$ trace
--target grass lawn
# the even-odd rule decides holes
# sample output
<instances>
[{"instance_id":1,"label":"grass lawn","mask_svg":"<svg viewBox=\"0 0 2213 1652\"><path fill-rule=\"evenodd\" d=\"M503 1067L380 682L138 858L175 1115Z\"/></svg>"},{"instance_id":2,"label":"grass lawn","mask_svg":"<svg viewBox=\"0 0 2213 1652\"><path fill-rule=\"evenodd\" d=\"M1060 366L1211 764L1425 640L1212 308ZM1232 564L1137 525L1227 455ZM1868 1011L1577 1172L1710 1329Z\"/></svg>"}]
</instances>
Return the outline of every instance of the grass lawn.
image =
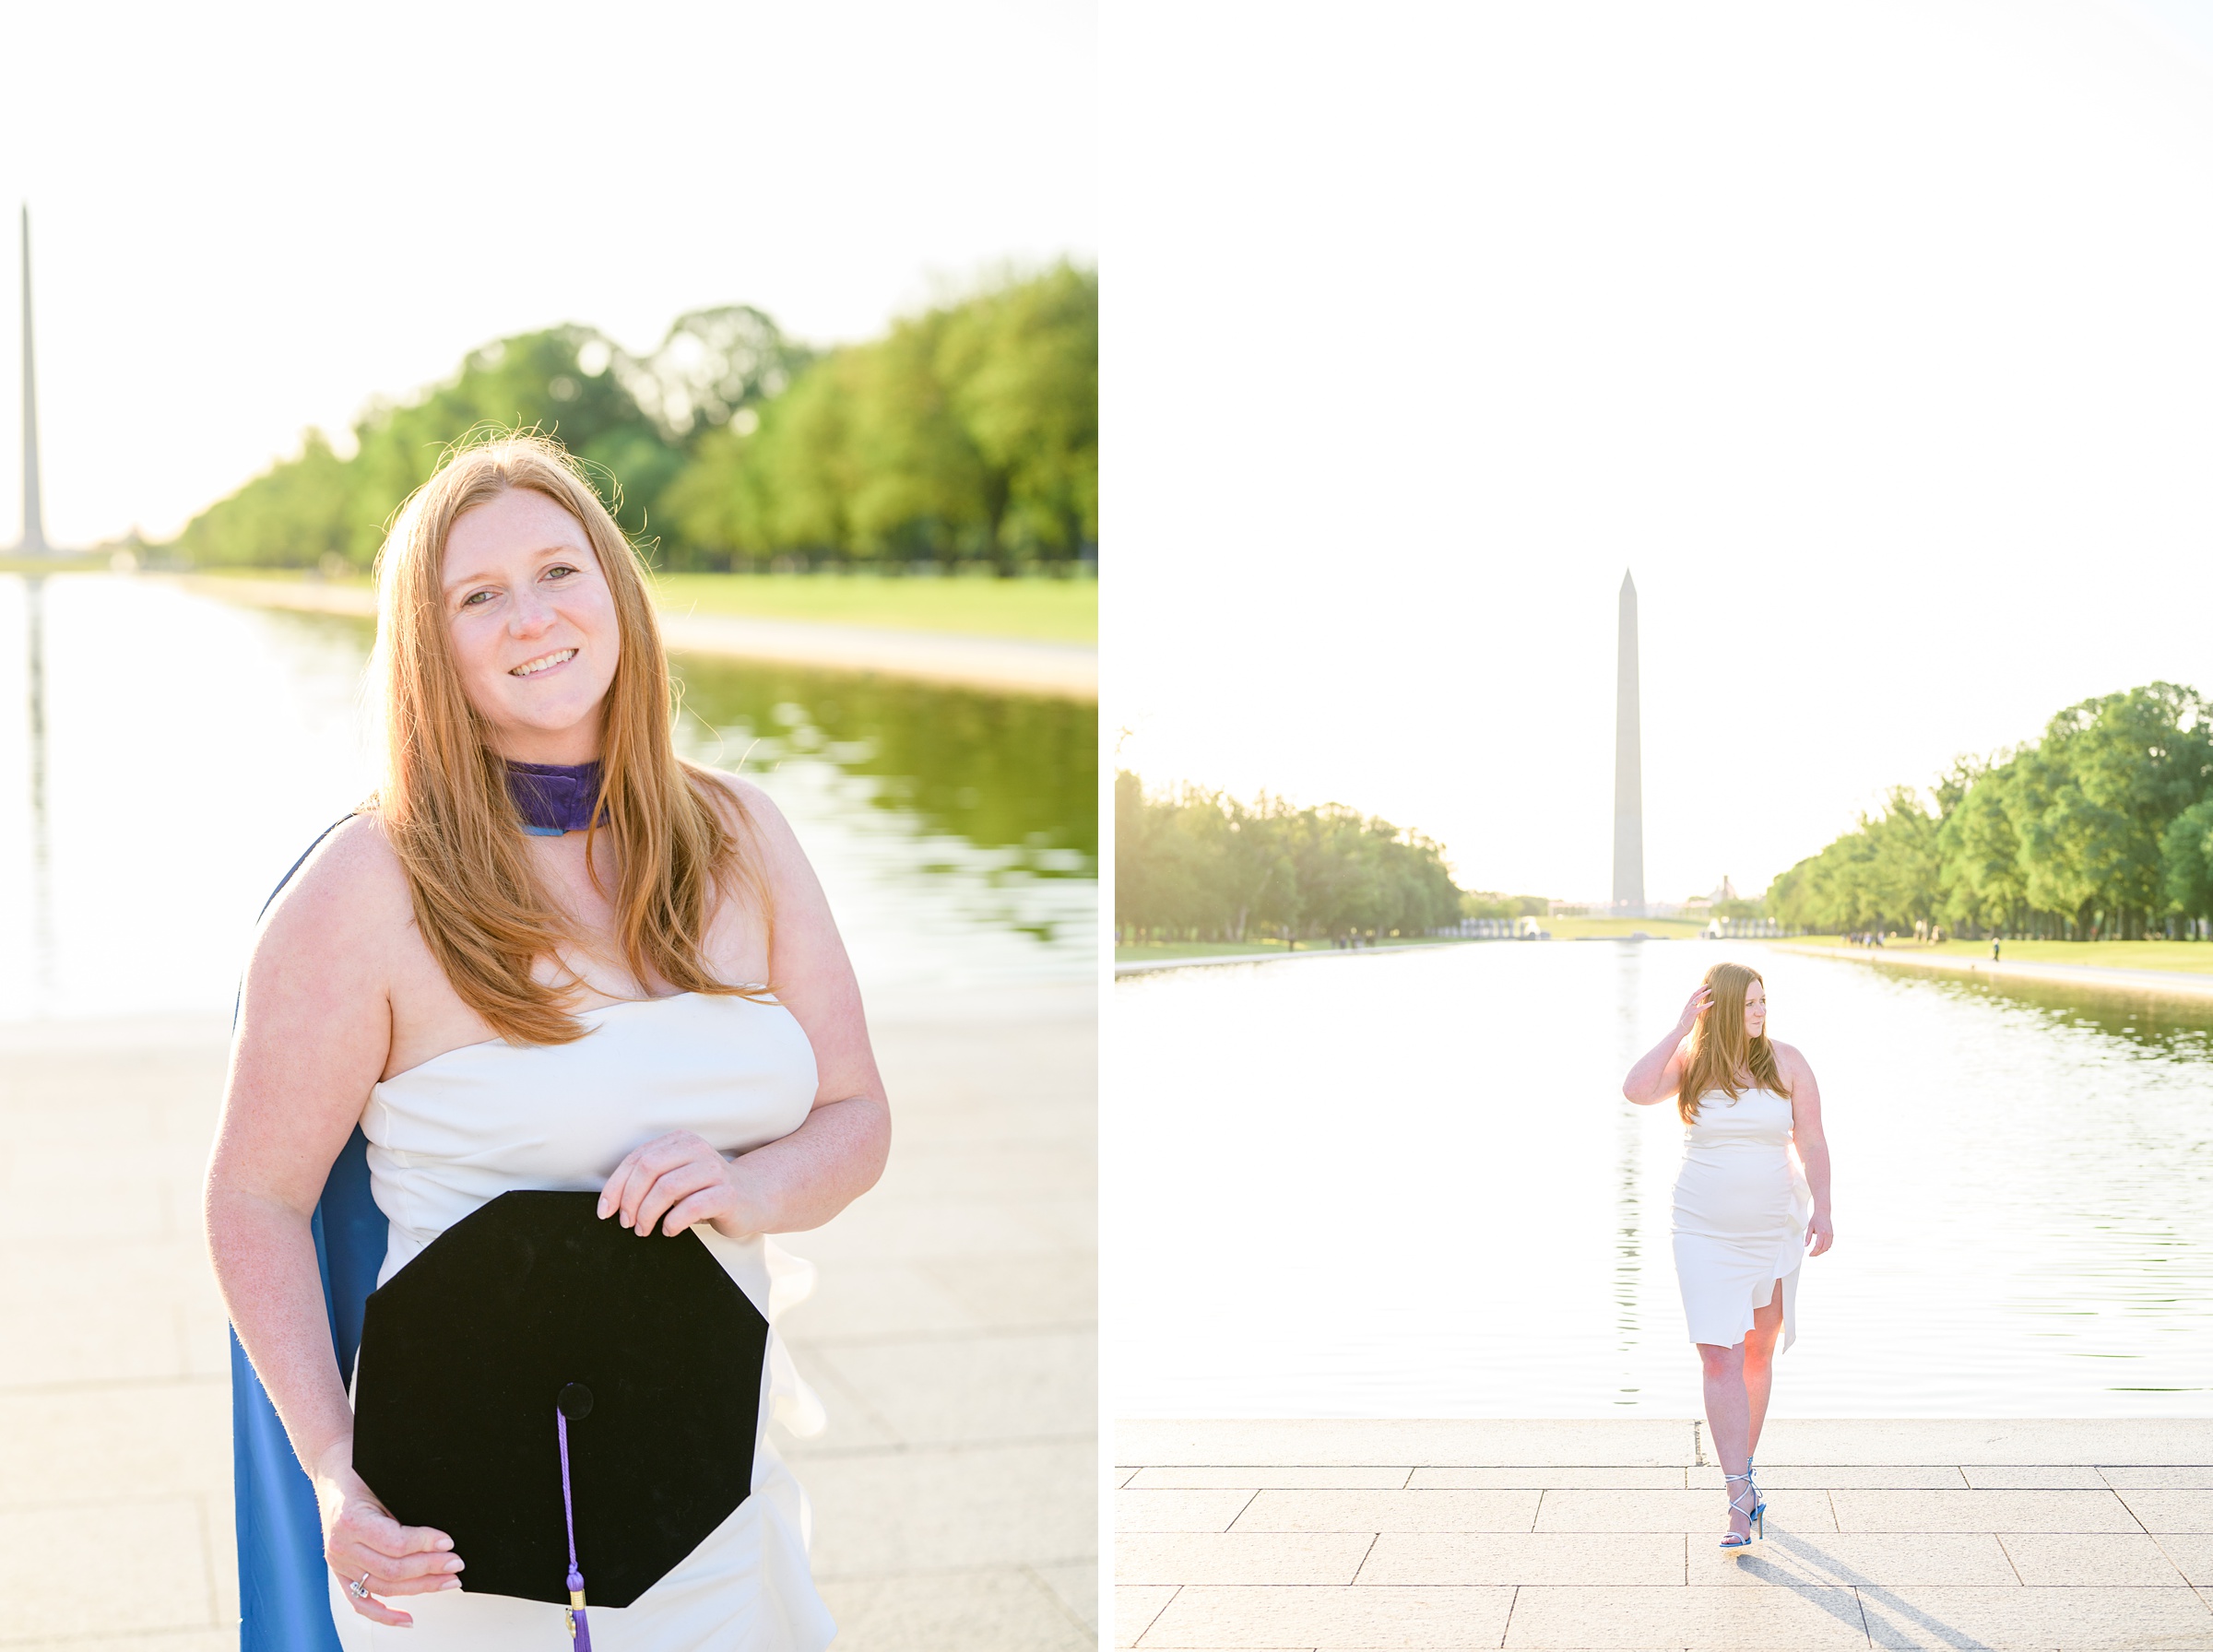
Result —
<instances>
[{"instance_id":1,"label":"grass lawn","mask_svg":"<svg viewBox=\"0 0 2213 1652\"><path fill-rule=\"evenodd\" d=\"M70 554L59 554L48 557L30 557L0 553L0 573L29 574L34 575L85 572L108 572L109 564L106 559Z\"/></svg>"},{"instance_id":2,"label":"grass lawn","mask_svg":"<svg viewBox=\"0 0 2213 1652\"><path fill-rule=\"evenodd\" d=\"M1289 950L1281 939L1254 940L1241 943L1166 943L1116 947L1116 962L1158 962L1180 959L1255 955L1266 953L1287 955ZM1457 938L1421 937L1383 939L1375 949L1461 944ZM1326 939L1318 941L1302 939L1296 950L1299 955L1335 950Z\"/></svg>"},{"instance_id":3,"label":"grass lawn","mask_svg":"<svg viewBox=\"0 0 2213 1652\"><path fill-rule=\"evenodd\" d=\"M1538 921L1556 940L1604 938L1625 938L1641 930L1649 938L1695 938L1704 930L1705 920L1649 918L1576 917L1564 915Z\"/></svg>"},{"instance_id":4,"label":"grass lawn","mask_svg":"<svg viewBox=\"0 0 2213 1652\"><path fill-rule=\"evenodd\" d=\"M956 633L1095 645L1098 584L1092 579L959 577L887 577L872 574L748 574L683 573L657 575L657 602L664 610ZM219 576L298 582L307 577L301 570L222 567L199 571ZM345 576L332 584L366 586L372 582L365 574Z\"/></svg>"},{"instance_id":5,"label":"grass lawn","mask_svg":"<svg viewBox=\"0 0 2213 1652\"><path fill-rule=\"evenodd\" d=\"M1097 583L1091 578L888 577L872 574L749 574L671 573L658 576L658 603L665 610L949 632L1079 644L1095 644L1097 627Z\"/></svg>"},{"instance_id":6,"label":"grass lawn","mask_svg":"<svg viewBox=\"0 0 2213 1652\"><path fill-rule=\"evenodd\" d=\"M234 578L266 582L305 583L310 579L310 571L294 568L271 568L225 565L193 569L189 571L195 577ZM367 572L352 572L332 579L316 576L316 583L349 587L373 588L374 582Z\"/></svg>"},{"instance_id":7,"label":"grass lawn","mask_svg":"<svg viewBox=\"0 0 2213 1652\"><path fill-rule=\"evenodd\" d=\"M2213 944L2160 940L2074 942L2045 940L2007 940L2002 944L2002 961L2213 974ZM1991 956L1989 941L1949 940L1934 947L1902 938L1875 953L1922 954L1986 960ZM1840 948L1845 944L1840 937L1799 937L1792 944Z\"/></svg>"}]
</instances>

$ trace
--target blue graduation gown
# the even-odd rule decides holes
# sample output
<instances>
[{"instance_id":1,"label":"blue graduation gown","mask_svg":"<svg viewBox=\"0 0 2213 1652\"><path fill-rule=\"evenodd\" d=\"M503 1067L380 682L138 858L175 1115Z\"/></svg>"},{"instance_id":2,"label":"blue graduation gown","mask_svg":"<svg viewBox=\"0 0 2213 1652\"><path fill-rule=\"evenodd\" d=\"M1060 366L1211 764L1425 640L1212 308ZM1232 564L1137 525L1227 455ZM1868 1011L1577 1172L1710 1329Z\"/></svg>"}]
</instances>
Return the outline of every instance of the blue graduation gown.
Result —
<instances>
[{"instance_id":1,"label":"blue graduation gown","mask_svg":"<svg viewBox=\"0 0 2213 1652\"><path fill-rule=\"evenodd\" d=\"M241 1652L340 1652L331 1613L319 1516L311 1482L295 1457L276 1410L233 1331L231 1345L236 1528L242 1618ZM385 1254L388 1222L371 1197L365 1138L357 1127L331 1169L311 1225L338 1371L350 1374L361 1339L364 1307ZM304 853L272 892L271 902L308 856Z\"/></svg>"}]
</instances>

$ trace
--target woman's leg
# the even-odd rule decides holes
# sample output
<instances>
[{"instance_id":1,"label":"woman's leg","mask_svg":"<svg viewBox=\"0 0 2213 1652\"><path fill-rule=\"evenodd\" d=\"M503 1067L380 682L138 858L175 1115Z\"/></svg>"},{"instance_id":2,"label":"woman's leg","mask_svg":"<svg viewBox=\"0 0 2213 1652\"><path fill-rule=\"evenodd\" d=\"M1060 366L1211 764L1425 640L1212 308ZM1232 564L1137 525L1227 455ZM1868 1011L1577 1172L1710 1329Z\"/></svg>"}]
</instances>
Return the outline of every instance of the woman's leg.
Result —
<instances>
[{"instance_id":1,"label":"woman's leg","mask_svg":"<svg viewBox=\"0 0 2213 1652\"><path fill-rule=\"evenodd\" d=\"M1701 1343L1698 1346L1702 1363L1705 1409L1717 1456L1726 1475L1743 1476L1749 1449L1749 1409L1745 1378L1743 1345L1728 1347ZM1733 1500L1741 1500L1744 1506L1731 1510L1729 1529L1742 1536L1749 1531L1749 1499L1744 1496L1745 1485L1740 1479L1726 1484Z\"/></svg>"},{"instance_id":2,"label":"woman's leg","mask_svg":"<svg viewBox=\"0 0 2213 1652\"><path fill-rule=\"evenodd\" d=\"M1748 1422L1746 1446L1748 1456L1756 1453L1769 1403L1774 1354L1783 1319L1781 1283L1779 1280L1769 1303L1756 1310L1754 1328L1747 1332L1742 1347L1744 1384L1747 1399Z\"/></svg>"}]
</instances>

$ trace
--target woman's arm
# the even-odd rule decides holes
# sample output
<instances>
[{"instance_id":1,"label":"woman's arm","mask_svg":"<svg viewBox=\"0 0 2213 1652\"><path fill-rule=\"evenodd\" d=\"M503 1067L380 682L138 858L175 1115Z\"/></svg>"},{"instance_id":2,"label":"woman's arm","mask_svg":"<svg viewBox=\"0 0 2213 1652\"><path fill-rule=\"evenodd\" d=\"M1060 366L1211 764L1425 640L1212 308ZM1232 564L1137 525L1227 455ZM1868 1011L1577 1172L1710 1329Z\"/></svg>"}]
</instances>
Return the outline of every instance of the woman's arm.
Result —
<instances>
[{"instance_id":1,"label":"woman's arm","mask_svg":"<svg viewBox=\"0 0 2213 1652\"><path fill-rule=\"evenodd\" d=\"M820 883L784 816L757 786L728 776L744 804L775 910L769 982L807 1034L817 1059L818 1087L811 1113L799 1130L729 1161L690 1133L676 1133L643 1146L619 1164L602 1192L600 1213L620 1213L623 1226L673 1234L702 1220L731 1237L800 1231L823 1225L877 1182L889 1154L889 1106L870 1043L858 985Z\"/></svg>"},{"instance_id":2,"label":"woman's arm","mask_svg":"<svg viewBox=\"0 0 2213 1652\"><path fill-rule=\"evenodd\" d=\"M1821 1256L1833 1243L1830 1158L1823 1126L1819 1091L1809 1063L1793 1046L1776 1044L1777 1056L1788 1066L1792 1095L1793 1140L1805 1171L1812 1199L1812 1211L1805 1236L1811 1256Z\"/></svg>"},{"instance_id":3,"label":"woman's arm","mask_svg":"<svg viewBox=\"0 0 2213 1652\"><path fill-rule=\"evenodd\" d=\"M1624 1097L1638 1104L1653 1104L1676 1094L1685 1065L1681 1046L1709 1002L1706 987L1701 984L1686 1003L1675 1027L1634 1065L1623 1084Z\"/></svg>"},{"instance_id":4,"label":"woman's arm","mask_svg":"<svg viewBox=\"0 0 2213 1652\"><path fill-rule=\"evenodd\" d=\"M373 820L363 818L343 826L306 864L273 907L254 947L243 991L220 1124L205 1186L205 1220L210 1255L232 1324L316 1489L331 1564L349 1579L369 1573L373 1593L414 1593L446 1587L459 1565L444 1534L394 1523L350 1469L353 1417L333 1351L310 1222L330 1169L358 1120L389 1052L391 938L412 917L404 881ZM411 1621L371 1599L355 1610L381 1623Z\"/></svg>"}]
</instances>

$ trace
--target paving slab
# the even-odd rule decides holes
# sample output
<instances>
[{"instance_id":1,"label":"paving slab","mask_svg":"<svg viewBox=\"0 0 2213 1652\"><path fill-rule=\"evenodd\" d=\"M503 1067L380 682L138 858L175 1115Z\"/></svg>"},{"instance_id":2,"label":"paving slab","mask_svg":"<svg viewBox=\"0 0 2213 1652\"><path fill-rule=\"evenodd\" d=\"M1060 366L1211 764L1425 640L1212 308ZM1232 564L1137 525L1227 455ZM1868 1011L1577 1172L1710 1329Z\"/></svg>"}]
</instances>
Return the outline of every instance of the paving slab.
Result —
<instances>
[{"instance_id":1,"label":"paving slab","mask_svg":"<svg viewBox=\"0 0 2213 1652\"><path fill-rule=\"evenodd\" d=\"M152 1633L197 1632L219 1622L203 1505L198 1498L173 1497L148 1501L105 1501L0 1511L0 1599L6 1602L0 1646L18 1635L60 1637L131 1631Z\"/></svg>"},{"instance_id":2,"label":"paving slab","mask_svg":"<svg viewBox=\"0 0 2213 1652\"><path fill-rule=\"evenodd\" d=\"M1975 1464L2101 1465L2139 1464L2213 1464L2213 1419L1803 1420L1772 1418L1764 1429L1757 1456L1762 1469L1785 1465Z\"/></svg>"},{"instance_id":3,"label":"paving slab","mask_svg":"<svg viewBox=\"0 0 2213 1652\"><path fill-rule=\"evenodd\" d=\"M2059 1587L1980 1588L1930 1587L1860 1592L1872 1644L1879 1648L1987 1648L1989 1652L2142 1652L2148 1648L2200 1650L2213 1646L2213 1611L2190 1588Z\"/></svg>"},{"instance_id":4,"label":"paving slab","mask_svg":"<svg viewBox=\"0 0 2213 1652\"><path fill-rule=\"evenodd\" d=\"M1143 1465L1389 1465L1462 1466L1617 1465L1677 1466L1696 1460L1695 1428L1688 1421L1663 1420L1126 1420L1116 1424L1117 1460Z\"/></svg>"},{"instance_id":5,"label":"paving slab","mask_svg":"<svg viewBox=\"0 0 2213 1652\"><path fill-rule=\"evenodd\" d=\"M1867 1633L1857 1592L1848 1587L1787 1586L1767 1590L1695 1586L1674 1588L1607 1587L1527 1587L1518 1590L1504 1644L1507 1648L1578 1649L1672 1647L1757 1648L1764 1652L1867 1647Z\"/></svg>"},{"instance_id":6,"label":"paving slab","mask_svg":"<svg viewBox=\"0 0 2213 1652\"><path fill-rule=\"evenodd\" d=\"M1406 1484L1414 1489L1686 1489L1689 1470L1680 1467L1628 1466L1582 1467L1425 1467L1414 1469ZM1721 1484L1719 1469L1713 1471L1715 1487Z\"/></svg>"},{"instance_id":7,"label":"paving slab","mask_svg":"<svg viewBox=\"0 0 2213 1652\"><path fill-rule=\"evenodd\" d=\"M2172 1587L2190 1582L2158 1540L2148 1534L2112 1533L2011 1533L1998 1538L2021 1585L2035 1586ZM1977 1582L1981 1579L1929 1579L1893 1577L1878 1580L1889 1583Z\"/></svg>"},{"instance_id":8,"label":"paving slab","mask_svg":"<svg viewBox=\"0 0 2213 1652\"><path fill-rule=\"evenodd\" d=\"M1763 1490L1840 1489L1970 1490L1967 1471L1955 1465L1773 1465L1763 1462L1757 1463L1757 1478ZM1721 1492L1724 1484L1723 1471L1718 1464L1692 1467L1686 1471L1689 1489Z\"/></svg>"},{"instance_id":9,"label":"paving slab","mask_svg":"<svg viewBox=\"0 0 2213 1652\"><path fill-rule=\"evenodd\" d=\"M2107 1465L2101 1467L2100 1473L2106 1484L2117 1490L2160 1489L2213 1490L2213 1465Z\"/></svg>"},{"instance_id":10,"label":"paving slab","mask_svg":"<svg viewBox=\"0 0 2213 1652\"><path fill-rule=\"evenodd\" d=\"M1236 1520L1234 1528L1242 1531L1364 1531L1528 1532L1536 1517L1542 1493L1531 1490L1330 1491L1265 1490L1256 1493Z\"/></svg>"},{"instance_id":11,"label":"paving slab","mask_svg":"<svg viewBox=\"0 0 2213 1652\"><path fill-rule=\"evenodd\" d=\"M1363 1586L1475 1585L1635 1585L1675 1587L1685 1582L1685 1538L1675 1533L1509 1533L1386 1531L1377 1536L1356 1579Z\"/></svg>"},{"instance_id":12,"label":"paving slab","mask_svg":"<svg viewBox=\"0 0 2213 1652\"><path fill-rule=\"evenodd\" d=\"M1722 1551L1714 1528L1689 1538L1687 1581L1702 1586L1864 1586L1942 1585L2011 1587L2022 1582L1999 1539L1993 1533L1872 1534L1783 1532L1770 1523L1766 1539L1748 1552Z\"/></svg>"},{"instance_id":13,"label":"paving slab","mask_svg":"<svg viewBox=\"0 0 2213 1652\"><path fill-rule=\"evenodd\" d=\"M1062 1601L1035 1576L1024 1570L1009 1568L922 1575L893 1580L847 1579L824 1582L822 1593L839 1626L839 1640L881 1646L894 1645L913 1652L966 1652L978 1646L1019 1647L1030 1652L1090 1652L1096 1645L1095 1629L1075 1617Z\"/></svg>"},{"instance_id":14,"label":"paving slab","mask_svg":"<svg viewBox=\"0 0 2213 1652\"><path fill-rule=\"evenodd\" d=\"M1348 1467L1321 1466L1214 1468L1195 1466L1146 1468L1130 1471L1127 1484L1144 1489L1404 1489L1414 1470L1405 1466Z\"/></svg>"},{"instance_id":15,"label":"paving slab","mask_svg":"<svg viewBox=\"0 0 2213 1652\"><path fill-rule=\"evenodd\" d=\"M815 1509L812 1555L817 1576L870 1576L1007 1565L1048 1565L1096 1560L1097 1502L1093 1491L1095 1464L1090 1448L1083 1442L1045 1442L905 1451L861 1450L850 1456L810 1457L797 1470Z\"/></svg>"},{"instance_id":16,"label":"paving slab","mask_svg":"<svg viewBox=\"0 0 2213 1652\"><path fill-rule=\"evenodd\" d=\"M834 1371L846 1389L865 1400L872 1416L882 1420L902 1442L936 1445L1042 1437L1083 1438L1095 1426L1096 1338L1089 1328L1004 1331L980 1328L920 1337L856 1341L815 1341L811 1346L819 1365ZM988 1408L976 1403L983 1391L993 1397Z\"/></svg>"},{"instance_id":17,"label":"paving slab","mask_svg":"<svg viewBox=\"0 0 2213 1652\"><path fill-rule=\"evenodd\" d=\"M1187 1490L1123 1490L1115 1494L1117 1532L1225 1532L1259 1493L1245 1489L1190 1489Z\"/></svg>"},{"instance_id":18,"label":"paving slab","mask_svg":"<svg viewBox=\"0 0 2213 1652\"><path fill-rule=\"evenodd\" d=\"M1114 1646L1118 1648L1133 1647L1178 1591L1176 1586L1123 1586L1117 1584L1113 1593L1113 1616Z\"/></svg>"},{"instance_id":19,"label":"paving slab","mask_svg":"<svg viewBox=\"0 0 2213 1652\"><path fill-rule=\"evenodd\" d=\"M2144 1530L2118 1493L2108 1491L1870 1491L1845 1489L1829 1493L1838 1530L1847 1532L1992 1532L2103 1533ZM2194 1496L2199 1494L2147 1493L2130 1496Z\"/></svg>"},{"instance_id":20,"label":"paving slab","mask_svg":"<svg viewBox=\"0 0 2213 1652\"><path fill-rule=\"evenodd\" d=\"M1114 1551L1117 1586L1350 1585L1357 1579L1378 1540L1369 1533L1131 1533L1118 1534Z\"/></svg>"},{"instance_id":21,"label":"paving slab","mask_svg":"<svg viewBox=\"0 0 2213 1652\"><path fill-rule=\"evenodd\" d=\"M2187 1582L2202 1590L2213 1590L2213 1536L2165 1534L2153 1539L2162 1553L2180 1572Z\"/></svg>"},{"instance_id":22,"label":"paving slab","mask_svg":"<svg viewBox=\"0 0 2213 1652\"><path fill-rule=\"evenodd\" d=\"M1205 1648L1464 1648L1498 1646L1517 1591L1503 1587L1186 1587L1179 1589L1133 1645L1142 1649L1172 1648L1186 1652Z\"/></svg>"},{"instance_id":23,"label":"paving slab","mask_svg":"<svg viewBox=\"0 0 2213 1652\"><path fill-rule=\"evenodd\" d=\"M2146 1531L2157 1533L2213 1534L2213 1490L2132 1489L2115 1493Z\"/></svg>"},{"instance_id":24,"label":"paving slab","mask_svg":"<svg viewBox=\"0 0 2213 1652\"><path fill-rule=\"evenodd\" d=\"M1726 1526L1726 1501L1717 1491L1600 1491L1568 1489L1544 1492L1534 1530L1595 1532L1665 1531L1708 1537L1717 1543ZM1838 1529L1827 1492L1810 1491L1769 1492L1766 1528L1770 1531L1832 1532Z\"/></svg>"},{"instance_id":25,"label":"paving slab","mask_svg":"<svg viewBox=\"0 0 2213 1652\"><path fill-rule=\"evenodd\" d=\"M2085 1465L1987 1465L1969 1464L1959 1469L1969 1488L1978 1490L2009 1490L2111 1489L2099 1467Z\"/></svg>"}]
</instances>

